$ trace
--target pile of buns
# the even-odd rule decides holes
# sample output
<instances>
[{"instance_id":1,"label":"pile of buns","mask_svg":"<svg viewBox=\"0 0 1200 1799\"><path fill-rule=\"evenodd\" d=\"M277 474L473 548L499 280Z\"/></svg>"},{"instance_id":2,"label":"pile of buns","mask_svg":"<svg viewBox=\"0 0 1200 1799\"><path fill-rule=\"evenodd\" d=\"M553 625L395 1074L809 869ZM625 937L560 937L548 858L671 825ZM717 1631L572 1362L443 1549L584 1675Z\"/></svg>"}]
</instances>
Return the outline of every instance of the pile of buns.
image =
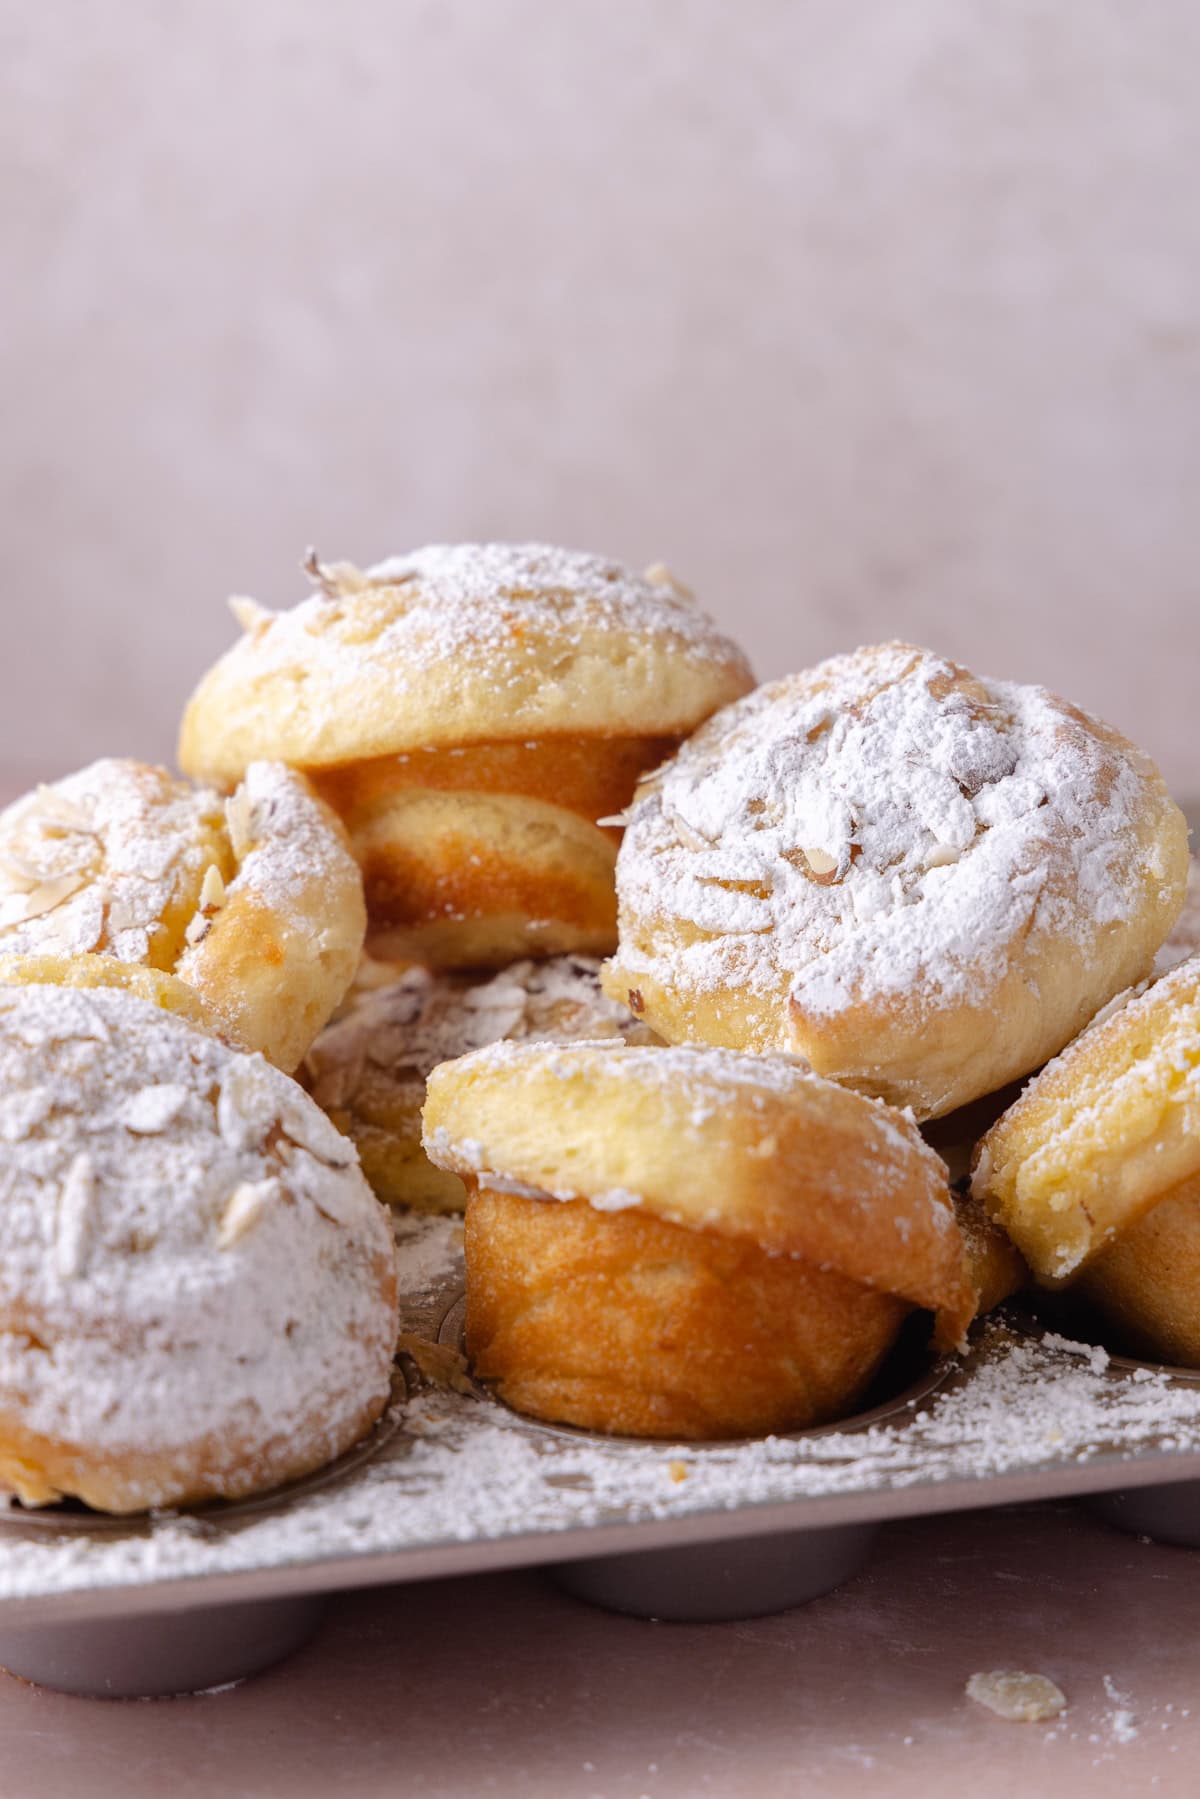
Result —
<instances>
[{"instance_id":1,"label":"pile of buns","mask_svg":"<svg viewBox=\"0 0 1200 1799\"><path fill-rule=\"evenodd\" d=\"M387 1404L398 1307L388 1207L466 1213L467 1351L476 1377L529 1416L609 1433L702 1440L807 1427L853 1411L915 1311L929 1313L941 1348L960 1348L972 1318L1027 1282L1076 1285L1139 1351L1200 1363L1200 951L1184 821L1151 761L1116 732L1041 689L984 680L931 653L896 643L860 650L765 687L664 567L638 577L600 558L535 545L432 547L368 570L308 560L312 596L283 614L234 601L241 638L202 680L182 720L179 777L132 761L102 760L0 813L0 1156L7 1196L0 1233L0 1480L29 1504L70 1496L118 1512L271 1488L339 1455Z\"/></svg>"}]
</instances>

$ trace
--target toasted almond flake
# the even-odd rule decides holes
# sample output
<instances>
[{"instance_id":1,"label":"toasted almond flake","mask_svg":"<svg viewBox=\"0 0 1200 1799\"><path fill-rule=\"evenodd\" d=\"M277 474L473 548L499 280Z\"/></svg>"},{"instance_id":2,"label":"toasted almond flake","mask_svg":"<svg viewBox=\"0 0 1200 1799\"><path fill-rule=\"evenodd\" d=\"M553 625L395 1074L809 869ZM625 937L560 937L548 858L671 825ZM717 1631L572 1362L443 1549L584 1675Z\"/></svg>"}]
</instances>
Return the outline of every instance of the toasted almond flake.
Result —
<instances>
[{"instance_id":1,"label":"toasted almond flake","mask_svg":"<svg viewBox=\"0 0 1200 1799\"><path fill-rule=\"evenodd\" d=\"M830 876L838 869L838 859L822 848L814 847L803 847L802 853L813 874L818 877Z\"/></svg>"},{"instance_id":2,"label":"toasted almond flake","mask_svg":"<svg viewBox=\"0 0 1200 1799\"><path fill-rule=\"evenodd\" d=\"M194 947L202 941L209 931L211 922L202 911L198 911L189 922L184 933L185 941L189 947Z\"/></svg>"},{"instance_id":3,"label":"toasted almond flake","mask_svg":"<svg viewBox=\"0 0 1200 1799\"><path fill-rule=\"evenodd\" d=\"M675 1483L680 1483L688 1479L688 1467L683 1461L676 1459L668 1462L668 1469L671 1480Z\"/></svg>"},{"instance_id":4,"label":"toasted almond flake","mask_svg":"<svg viewBox=\"0 0 1200 1799\"><path fill-rule=\"evenodd\" d=\"M623 828L627 822L627 814L622 812L601 817L595 821L598 826L605 827Z\"/></svg>"},{"instance_id":5,"label":"toasted almond flake","mask_svg":"<svg viewBox=\"0 0 1200 1799\"><path fill-rule=\"evenodd\" d=\"M47 872L16 852L10 850L0 853L0 879L9 887L20 891L29 892L46 880Z\"/></svg>"},{"instance_id":6,"label":"toasted almond flake","mask_svg":"<svg viewBox=\"0 0 1200 1799\"><path fill-rule=\"evenodd\" d=\"M644 579L653 586L666 587L682 597L694 599L694 592L677 578L665 562L657 561L644 568Z\"/></svg>"},{"instance_id":7,"label":"toasted almond flake","mask_svg":"<svg viewBox=\"0 0 1200 1799\"><path fill-rule=\"evenodd\" d=\"M199 905L202 910L217 910L224 904L226 893L225 885L219 870L215 864L210 864L205 873L199 894Z\"/></svg>"},{"instance_id":8,"label":"toasted almond flake","mask_svg":"<svg viewBox=\"0 0 1200 1799\"><path fill-rule=\"evenodd\" d=\"M250 633L261 625L270 621L274 615L249 596L235 595L229 597L227 605L235 620L245 633Z\"/></svg>"},{"instance_id":9,"label":"toasted almond flake","mask_svg":"<svg viewBox=\"0 0 1200 1799\"><path fill-rule=\"evenodd\" d=\"M225 815L234 857L240 865L251 849L253 824L252 810L248 794L243 784L225 802Z\"/></svg>"},{"instance_id":10,"label":"toasted almond flake","mask_svg":"<svg viewBox=\"0 0 1200 1799\"><path fill-rule=\"evenodd\" d=\"M139 1135L154 1135L163 1132L177 1119L187 1102L188 1090L181 1085L164 1084L145 1088L132 1096L125 1106L121 1116L125 1128Z\"/></svg>"},{"instance_id":11,"label":"toasted almond flake","mask_svg":"<svg viewBox=\"0 0 1200 1799\"><path fill-rule=\"evenodd\" d=\"M92 1234L95 1199L95 1177L91 1158L83 1151L73 1158L59 1192L56 1217L55 1262L59 1273L65 1279L75 1278L84 1273Z\"/></svg>"},{"instance_id":12,"label":"toasted almond flake","mask_svg":"<svg viewBox=\"0 0 1200 1799\"><path fill-rule=\"evenodd\" d=\"M80 890L86 883L80 874L71 873L46 881L23 897L23 903L18 922L27 922L51 912Z\"/></svg>"},{"instance_id":13,"label":"toasted almond flake","mask_svg":"<svg viewBox=\"0 0 1200 1799\"><path fill-rule=\"evenodd\" d=\"M371 584L367 575L355 565L349 562L325 563L321 561L315 548L309 548L302 564L305 573L331 598L337 598L344 594L363 590Z\"/></svg>"},{"instance_id":14,"label":"toasted almond flake","mask_svg":"<svg viewBox=\"0 0 1200 1799\"><path fill-rule=\"evenodd\" d=\"M282 1187L277 1179L269 1178L258 1182L240 1184L233 1192L224 1209L217 1231L217 1246L222 1250L230 1248L260 1222L266 1210L282 1196Z\"/></svg>"},{"instance_id":15,"label":"toasted almond flake","mask_svg":"<svg viewBox=\"0 0 1200 1799\"><path fill-rule=\"evenodd\" d=\"M30 798L30 811L44 819L46 823L92 834L95 828L92 818L86 811L61 793L44 784L39 784Z\"/></svg>"}]
</instances>

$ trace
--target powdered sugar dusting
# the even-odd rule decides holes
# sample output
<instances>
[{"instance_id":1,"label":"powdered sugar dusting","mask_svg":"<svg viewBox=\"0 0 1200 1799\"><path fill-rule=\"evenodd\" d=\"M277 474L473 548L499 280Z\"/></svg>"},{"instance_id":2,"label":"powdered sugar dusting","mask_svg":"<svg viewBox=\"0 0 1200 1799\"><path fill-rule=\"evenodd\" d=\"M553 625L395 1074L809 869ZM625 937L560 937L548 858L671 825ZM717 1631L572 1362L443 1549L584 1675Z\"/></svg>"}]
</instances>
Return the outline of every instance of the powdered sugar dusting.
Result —
<instances>
[{"instance_id":1,"label":"powdered sugar dusting","mask_svg":"<svg viewBox=\"0 0 1200 1799\"><path fill-rule=\"evenodd\" d=\"M539 544L482 543L431 546L385 560L363 572L341 563L324 571L327 588L289 611L251 619L255 665L265 671L319 655L323 676L340 689L354 686L366 660L388 659L402 688L406 673L451 661L491 664L500 680L504 664L521 655L523 645L561 643L567 650L577 647L581 632L630 633L657 640L662 651L695 662L729 663L745 672L744 657L682 590L667 582L642 579L603 557ZM389 593L389 616L377 632L343 628L344 601L374 591Z\"/></svg>"},{"instance_id":2,"label":"powdered sugar dusting","mask_svg":"<svg viewBox=\"0 0 1200 1799\"><path fill-rule=\"evenodd\" d=\"M411 647L429 656L478 655L481 637L494 639L496 648L510 648L516 623L543 632L549 622L565 634L585 619L588 629L639 633L675 641L682 652L698 657L742 662L741 654L682 589L669 580L641 578L604 557L541 544L484 543L429 546L376 564L365 572L368 584L380 586L416 585L421 595L419 620L410 614Z\"/></svg>"},{"instance_id":3,"label":"powdered sugar dusting","mask_svg":"<svg viewBox=\"0 0 1200 1799\"><path fill-rule=\"evenodd\" d=\"M720 714L648 781L631 814L617 864L623 920L665 914L685 928L665 967L622 940L622 972L647 970L686 989L712 991L732 982L770 993L785 979L804 1013L827 1016L856 1001L919 992L931 1007L969 995L982 967L991 978L1003 976L1011 946L1034 935L1065 935L1085 945L1098 927L1131 917L1137 891L1125 868L1143 779L1132 761L1107 751L1074 716L1040 688L973 680L927 652L892 644L827 662L809 674L767 686Z\"/></svg>"},{"instance_id":4,"label":"powdered sugar dusting","mask_svg":"<svg viewBox=\"0 0 1200 1799\"><path fill-rule=\"evenodd\" d=\"M239 1055L191 1026L122 991L0 987L0 1115L5 1143L0 1305L0 1402L35 1431L98 1451L169 1453L237 1423L239 1431L310 1431L326 1404L329 1428L385 1387L393 1323L370 1266L389 1246L387 1219L364 1182L347 1143L297 1087L257 1056Z\"/></svg>"},{"instance_id":5,"label":"powdered sugar dusting","mask_svg":"<svg viewBox=\"0 0 1200 1799\"><path fill-rule=\"evenodd\" d=\"M211 858L211 832L220 825L221 803L214 793L173 780L165 771L131 761L104 759L14 802L0 816L0 952L13 955L105 953L125 962L146 963L161 932L163 915L172 904L186 904L198 893Z\"/></svg>"}]
</instances>

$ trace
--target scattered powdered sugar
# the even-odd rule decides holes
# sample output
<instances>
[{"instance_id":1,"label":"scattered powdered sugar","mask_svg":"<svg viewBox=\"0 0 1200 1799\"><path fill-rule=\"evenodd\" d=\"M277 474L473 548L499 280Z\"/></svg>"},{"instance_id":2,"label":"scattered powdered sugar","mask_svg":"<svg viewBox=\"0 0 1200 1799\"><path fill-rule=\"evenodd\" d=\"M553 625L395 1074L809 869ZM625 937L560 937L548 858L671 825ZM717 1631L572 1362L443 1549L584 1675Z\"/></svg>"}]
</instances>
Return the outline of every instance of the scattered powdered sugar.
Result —
<instances>
[{"instance_id":1,"label":"scattered powdered sugar","mask_svg":"<svg viewBox=\"0 0 1200 1799\"><path fill-rule=\"evenodd\" d=\"M14 802L0 816L0 952L13 955L105 953L127 962L146 963L168 908L190 902L200 888L211 853L211 836L221 817L221 801L212 791L193 789L159 769L132 761L106 758Z\"/></svg>"},{"instance_id":2,"label":"scattered powdered sugar","mask_svg":"<svg viewBox=\"0 0 1200 1799\"><path fill-rule=\"evenodd\" d=\"M297 1087L258 1056L239 1054L180 1020L125 992L34 986L0 988L0 1129L5 1141L0 1253L0 1405L32 1430L119 1459L123 1451L171 1456L215 1432L260 1439L330 1427L385 1388L394 1324L372 1268L389 1245L387 1218L370 1193L345 1140Z\"/></svg>"},{"instance_id":3,"label":"scattered powdered sugar","mask_svg":"<svg viewBox=\"0 0 1200 1799\"><path fill-rule=\"evenodd\" d=\"M1087 947L1098 928L1132 916L1145 872L1127 865L1146 778L1134 759L1104 745L1076 716L1041 688L974 680L929 653L894 644L833 659L809 673L761 688L702 728L646 785L632 809L618 860L623 974L644 971L694 992L738 984L769 993L788 978L794 1002L806 1013L828 1016L857 1001L920 991L932 1006L977 992L981 962L991 980L1003 976L1012 945L1064 935ZM628 922L642 935L658 914L681 924L680 942L661 952L629 944Z\"/></svg>"},{"instance_id":4,"label":"scattered powdered sugar","mask_svg":"<svg viewBox=\"0 0 1200 1799\"><path fill-rule=\"evenodd\" d=\"M463 1225L460 1217L453 1215L424 1215L395 1210L390 1214L396 1247L398 1276L402 1292L412 1295L422 1293L461 1272L463 1245Z\"/></svg>"},{"instance_id":5,"label":"scattered powdered sugar","mask_svg":"<svg viewBox=\"0 0 1200 1799\"><path fill-rule=\"evenodd\" d=\"M36 1535L0 1528L0 1598L31 1597L368 1556L398 1556L381 1567L379 1579L403 1579L406 1553L419 1573L421 1551L455 1545L454 1558L439 1557L438 1572L463 1571L488 1563L487 1543L581 1532L602 1524L659 1522L770 1505L788 1505L788 1529L839 1522L838 1498L855 1495L855 1519L915 1509L891 1498L907 1489L920 1489L919 1511L967 1504L972 1490L993 1504L1009 1495L998 1479L1035 1472L1045 1494L1078 1490L1071 1471L1090 1466L1092 1489L1122 1484L1129 1456L1158 1449L1179 1454L1167 1478L1194 1478L1200 1463L1200 1385L1143 1370L1140 1381L994 1321L984 1326L964 1366L930 1397L898 1406L880 1422L723 1445L632 1443L539 1426L486 1399L439 1386L421 1389L404 1410L401 1431L375 1459L330 1488L289 1499L230 1528L214 1516L164 1516L133 1534ZM439 1292L423 1289L406 1303L401 1329L433 1339L461 1287L452 1277ZM444 1235L446 1220L411 1220L413 1235ZM588 1554L586 1535L572 1543L574 1554Z\"/></svg>"},{"instance_id":6,"label":"scattered powdered sugar","mask_svg":"<svg viewBox=\"0 0 1200 1799\"><path fill-rule=\"evenodd\" d=\"M1137 1740L1139 1735L1136 1716L1131 1708L1130 1696L1118 1689L1111 1676L1106 1674L1103 1678L1104 1691L1112 1707L1105 1713L1104 1722L1117 1743L1123 1746Z\"/></svg>"}]
</instances>

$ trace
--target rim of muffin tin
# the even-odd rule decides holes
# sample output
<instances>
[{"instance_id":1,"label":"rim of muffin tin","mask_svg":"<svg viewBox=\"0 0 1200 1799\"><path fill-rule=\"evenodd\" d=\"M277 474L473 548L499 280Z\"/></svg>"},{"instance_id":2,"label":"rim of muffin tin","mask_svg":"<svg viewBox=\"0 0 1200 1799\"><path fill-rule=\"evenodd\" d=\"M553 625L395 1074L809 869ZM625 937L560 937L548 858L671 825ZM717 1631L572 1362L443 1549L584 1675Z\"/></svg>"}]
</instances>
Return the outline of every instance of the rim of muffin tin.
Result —
<instances>
[{"instance_id":1,"label":"rim of muffin tin","mask_svg":"<svg viewBox=\"0 0 1200 1799\"><path fill-rule=\"evenodd\" d=\"M403 1366L397 1362L392 1369L389 1399L372 1429L338 1458L286 1484L236 1500L211 1499L188 1506L170 1506L122 1514L104 1513L72 1499L25 1507L15 1495L0 1495L0 1529L35 1535L129 1536L141 1534L164 1522L184 1522L212 1529L249 1522L295 1501L334 1486L375 1460L401 1431L403 1408L414 1388Z\"/></svg>"},{"instance_id":2,"label":"rim of muffin tin","mask_svg":"<svg viewBox=\"0 0 1200 1799\"><path fill-rule=\"evenodd\" d=\"M467 1367L473 1392L479 1400L495 1406L531 1429L557 1437L640 1451L678 1445L690 1455L719 1452L772 1438L780 1440L803 1439L865 1429L914 1412L920 1403L939 1391L955 1372L957 1361L945 1355L930 1354L923 1371L889 1397L872 1406L825 1423L793 1430L709 1439L686 1439L674 1436L654 1437L609 1433L560 1422L548 1422L524 1413L509 1405ZM466 1294L461 1286L442 1314L436 1333L436 1343L465 1354L464 1338ZM872 1387L886 1376L887 1360L872 1381Z\"/></svg>"}]
</instances>

